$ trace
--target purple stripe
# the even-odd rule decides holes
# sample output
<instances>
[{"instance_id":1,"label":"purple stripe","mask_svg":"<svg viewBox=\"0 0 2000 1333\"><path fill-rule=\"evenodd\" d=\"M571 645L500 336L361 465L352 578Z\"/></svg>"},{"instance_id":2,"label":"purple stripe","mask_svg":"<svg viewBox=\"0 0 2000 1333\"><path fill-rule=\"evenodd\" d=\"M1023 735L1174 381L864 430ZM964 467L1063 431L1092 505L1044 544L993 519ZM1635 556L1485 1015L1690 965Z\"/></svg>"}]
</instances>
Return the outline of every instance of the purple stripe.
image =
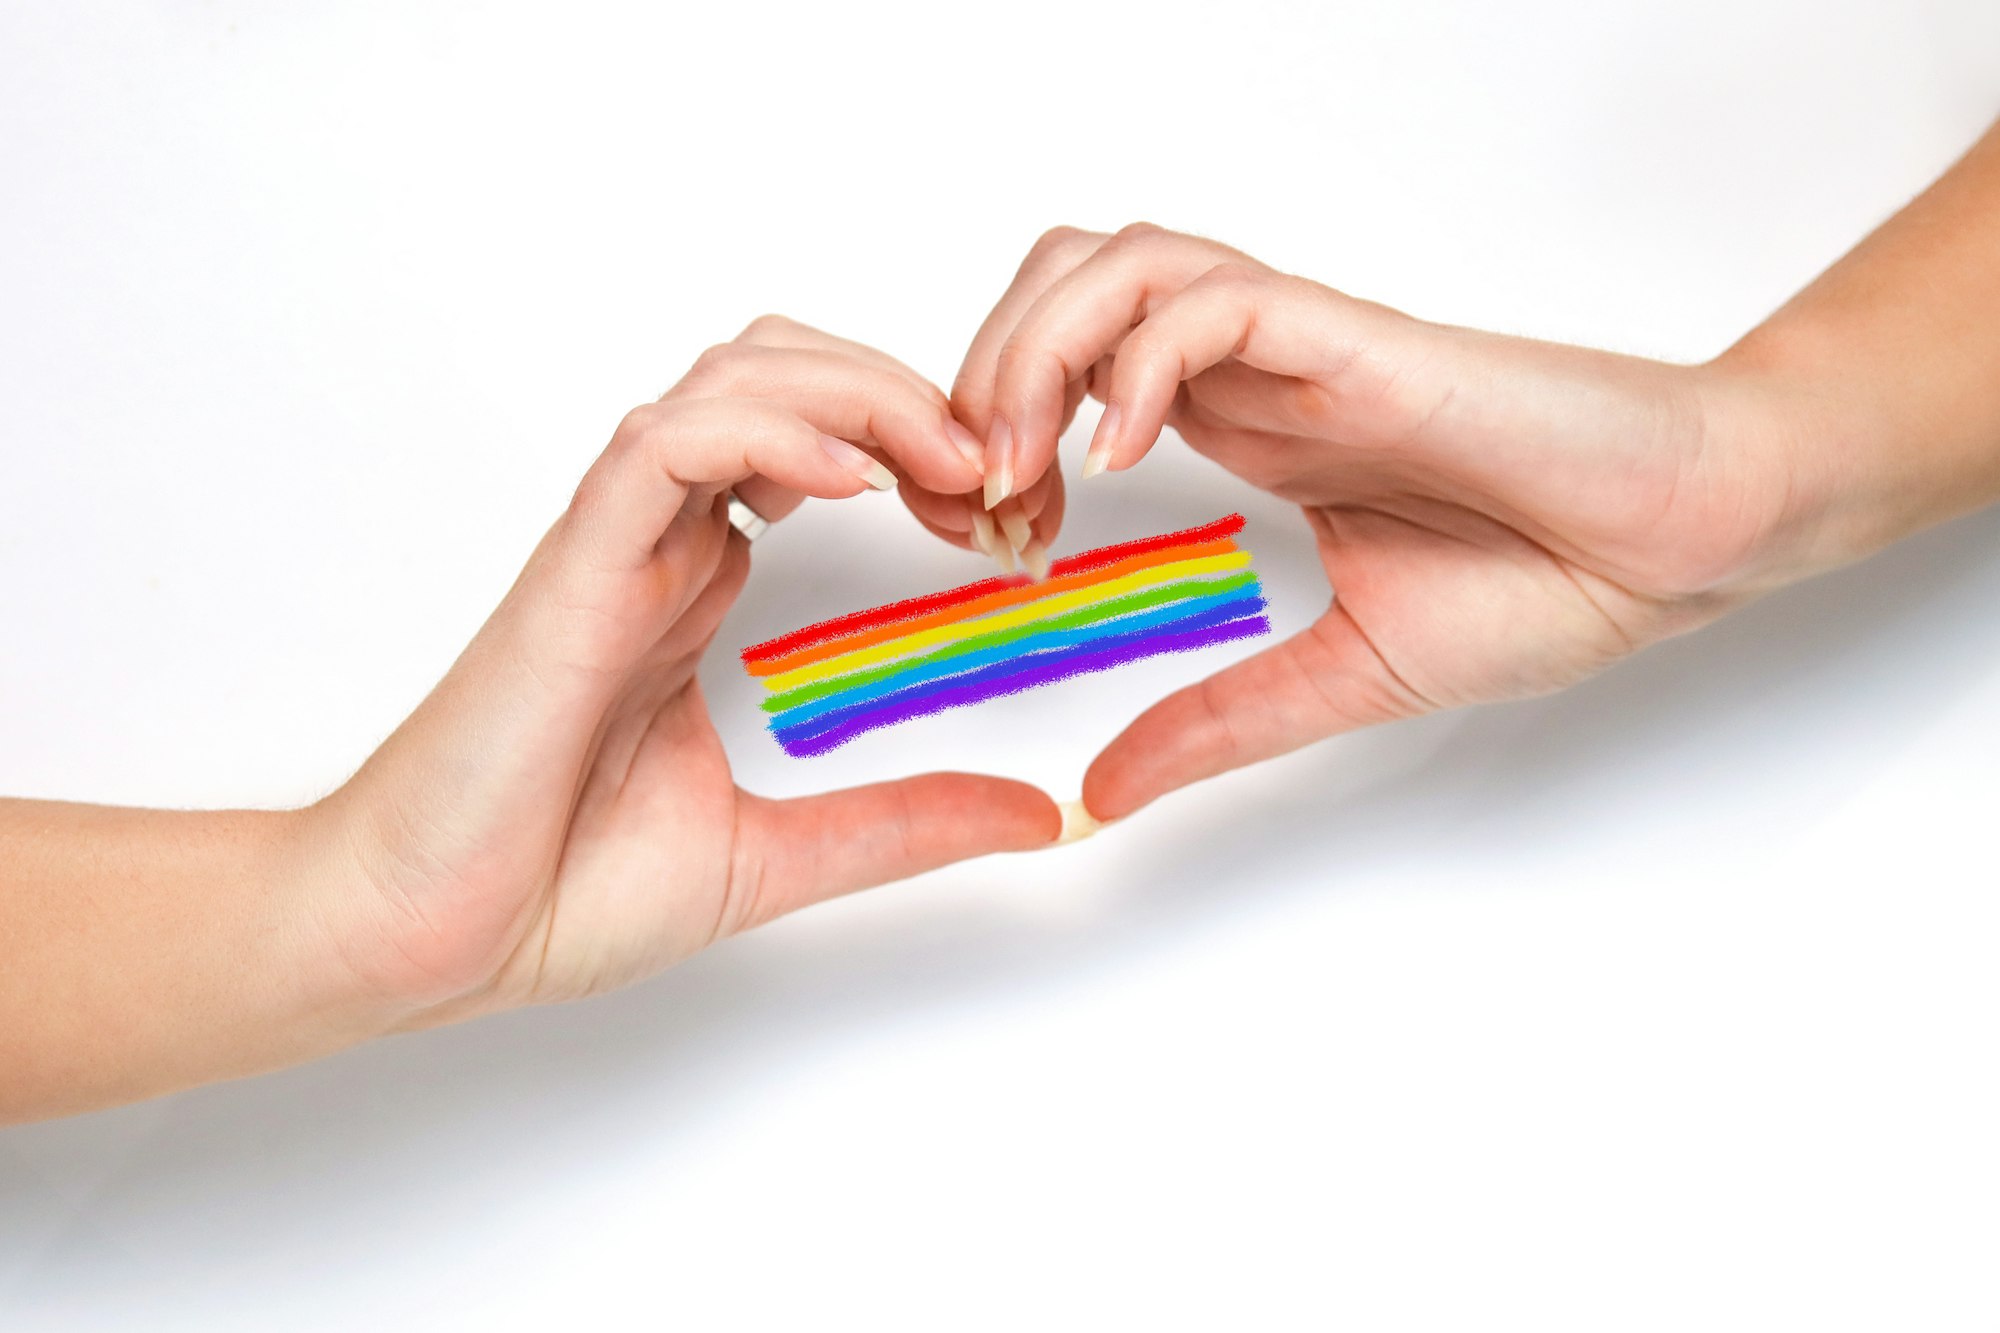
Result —
<instances>
[{"instance_id":1,"label":"purple stripe","mask_svg":"<svg viewBox=\"0 0 2000 1333\"><path fill-rule=\"evenodd\" d=\"M1080 675L1094 673L1150 657L1183 652L1270 632L1269 618L1261 615L1208 628L1159 633L1116 648L1078 650L1023 658L1020 671L978 684L951 689L914 701L894 703L866 711L846 723L803 740L780 741L787 753L801 758L823 754L866 732L954 708L964 707Z\"/></svg>"}]
</instances>

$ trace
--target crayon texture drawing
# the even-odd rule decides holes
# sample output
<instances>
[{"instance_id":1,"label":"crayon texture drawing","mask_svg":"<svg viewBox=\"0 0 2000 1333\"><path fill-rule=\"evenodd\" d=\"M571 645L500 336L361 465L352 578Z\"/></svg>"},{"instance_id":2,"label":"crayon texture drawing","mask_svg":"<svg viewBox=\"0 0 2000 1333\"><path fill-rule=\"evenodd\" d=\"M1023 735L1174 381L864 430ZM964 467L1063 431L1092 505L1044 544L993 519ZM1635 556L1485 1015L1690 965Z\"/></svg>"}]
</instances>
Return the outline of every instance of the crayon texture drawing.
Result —
<instances>
[{"instance_id":1,"label":"crayon texture drawing","mask_svg":"<svg viewBox=\"0 0 2000 1333\"><path fill-rule=\"evenodd\" d=\"M866 732L1144 659L1262 635L1271 629L1259 580L1234 539L1245 523L1238 514L1196 528L1113 545L1055 561L1044 582L1013 574L830 619L748 648L741 655L747 672L765 685L769 729L787 753L800 757L824 754Z\"/></svg>"}]
</instances>

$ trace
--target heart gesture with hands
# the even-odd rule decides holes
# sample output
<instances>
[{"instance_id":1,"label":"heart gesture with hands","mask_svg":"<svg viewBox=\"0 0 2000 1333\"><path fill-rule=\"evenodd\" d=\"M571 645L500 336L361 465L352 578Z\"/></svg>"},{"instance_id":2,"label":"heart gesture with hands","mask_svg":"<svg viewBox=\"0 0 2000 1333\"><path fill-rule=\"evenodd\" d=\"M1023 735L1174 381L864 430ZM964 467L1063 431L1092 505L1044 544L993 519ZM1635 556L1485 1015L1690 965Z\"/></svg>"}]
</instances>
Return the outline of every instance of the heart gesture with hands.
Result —
<instances>
[{"instance_id":1,"label":"heart gesture with hands","mask_svg":"<svg viewBox=\"0 0 2000 1333\"><path fill-rule=\"evenodd\" d=\"M606 990L792 909L976 855L1048 846L1064 822L1050 798L1025 783L940 773L781 802L739 790L702 698L696 671L751 564L732 504L775 522L803 501L898 487L917 520L945 539L1043 575L1066 508L1056 444L1085 396L1104 404L1080 472L1108 478L1140 464L1168 429L1231 475L1299 507L1330 584L1325 609L1308 628L1144 709L1091 763L1081 785L1089 814L1115 820L1184 785L1351 729L1444 708L1551 692L1794 579L1861 557L1923 526L2000 500L2000 130L1994 130L1946 177L1764 324L1712 362L1679 365L1429 323L1268 266L1215 242L1147 226L1046 234L976 333L949 396L888 355L776 317L709 351L671 391L627 414L494 613L438 686L345 785L302 811L184 812L0 800L0 1120L71 1112L294 1062L388 1031Z\"/></svg>"}]
</instances>

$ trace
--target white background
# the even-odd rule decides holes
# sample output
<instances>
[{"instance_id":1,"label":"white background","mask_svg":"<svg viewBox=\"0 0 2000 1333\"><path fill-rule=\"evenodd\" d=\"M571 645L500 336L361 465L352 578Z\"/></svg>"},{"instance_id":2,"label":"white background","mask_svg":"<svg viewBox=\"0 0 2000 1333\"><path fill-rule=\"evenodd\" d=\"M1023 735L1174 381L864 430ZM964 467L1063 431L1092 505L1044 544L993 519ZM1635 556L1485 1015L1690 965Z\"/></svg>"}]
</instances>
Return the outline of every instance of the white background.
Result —
<instances>
[{"instance_id":1,"label":"white background","mask_svg":"<svg viewBox=\"0 0 2000 1333\"><path fill-rule=\"evenodd\" d=\"M55 1329L1234 1327L1992 1329L2000 1318L2000 853L2000 514L1986 514L1779 597L1560 697L1371 732L1187 792L1077 848L971 864L803 914L615 997L386 1042L296 1071L0 1136L0 1328ZM9 6L0 22L0 791L170 806L303 802L339 782L435 680L482 619L623 411L767 308L881 345L942 380L1030 241L1048 225L1161 221L1425 316L1692 360L1714 354L1947 165L2000 107L2000 8L1985 0L1130 5L299 5L164 1ZM729 652L818 616L980 576L978 563L925 539L889 497L807 510L768 537L706 678L745 785L785 793L945 765L1014 773L1071 796L1089 756L1146 701L1238 652L1152 665L880 734L810 766L776 753ZM1068 551L1243 510L1284 631L1312 618L1326 592L1297 519L1174 447L1074 497Z\"/></svg>"}]
</instances>

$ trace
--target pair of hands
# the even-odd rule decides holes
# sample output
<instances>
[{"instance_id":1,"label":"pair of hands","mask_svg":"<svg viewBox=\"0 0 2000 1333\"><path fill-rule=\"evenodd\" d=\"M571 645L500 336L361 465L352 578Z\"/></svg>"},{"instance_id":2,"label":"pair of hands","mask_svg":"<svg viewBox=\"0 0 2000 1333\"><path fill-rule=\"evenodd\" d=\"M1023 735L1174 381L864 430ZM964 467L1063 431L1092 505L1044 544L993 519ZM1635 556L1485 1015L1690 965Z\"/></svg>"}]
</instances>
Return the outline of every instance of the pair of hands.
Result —
<instances>
[{"instance_id":1,"label":"pair of hands","mask_svg":"<svg viewBox=\"0 0 2000 1333\"><path fill-rule=\"evenodd\" d=\"M1132 468L1168 427L1232 474L1301 507L1337 596L1313 627L1147 709L1089 767L1082 794L1094 816L1116 819L1179 786L1366 724L1557 689L1799 573L1813 488L1783 396L1725 362L1688 368L1432 325L1266 267L1218 244L1143 226L1111 236L1061 229L1039 241L975 339L949 397L886 354L772 317L707 353L663 399L630 412L497 611L434 693L346 786L311 811L313 872L346 888L323 897L320 926L348 969L404 1026L606 989L663 967L718 939L812 902L975 855L1047 845L1059 835L1059 810L1035 788L990 777L944 773L795 800L769 801L736 788L695 678L697 663L748 573L748 547L725 521L726 490L775 520L810 496L837 499L896 484L918 520L947 540L1039 565L1064 512L1056 442L1085 395L1105 402L1083 475Z\"/></svg>"}]
</instances>

